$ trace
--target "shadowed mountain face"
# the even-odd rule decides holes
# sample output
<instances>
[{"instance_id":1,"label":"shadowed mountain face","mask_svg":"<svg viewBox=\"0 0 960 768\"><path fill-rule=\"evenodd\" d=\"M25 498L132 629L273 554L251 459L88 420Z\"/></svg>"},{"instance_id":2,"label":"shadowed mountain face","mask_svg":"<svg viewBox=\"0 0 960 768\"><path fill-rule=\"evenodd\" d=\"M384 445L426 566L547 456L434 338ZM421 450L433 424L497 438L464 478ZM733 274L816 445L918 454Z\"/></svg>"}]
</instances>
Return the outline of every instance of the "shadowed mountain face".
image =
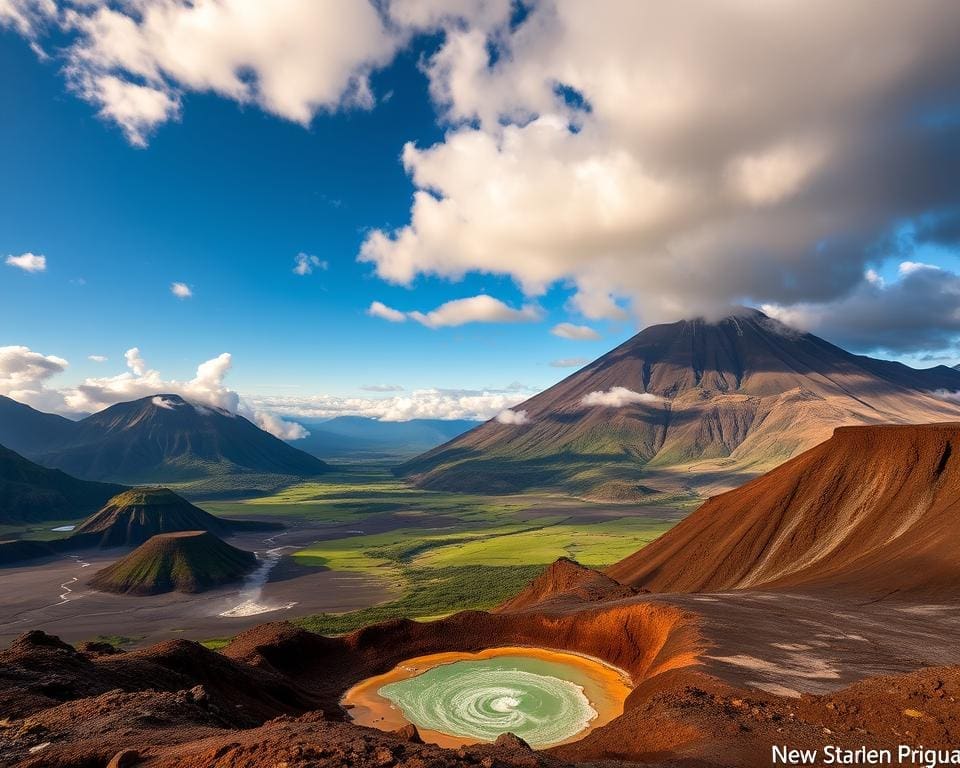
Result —
<instances>
[{"instance_id":1,"label":"shadowed mountain face","mask_svg":"<svg viewBox=\"0 0 960 768\"><path fill-rule=\"evenodd\" d=\"M960 507L956 492L960 484L960 423L938 425L841 427L831 439L744 486L714 498L653 543L608 569L607 574L620 582L661 592L705 592L738 589L834 589L878 596L922 594L930 599L953 599L960 588Z\"/></svg>"},{"instance_id":2,"label":"shadowed mountain face","mask_svg":"<svg viewBox=\"0 0 960 768\"><path fill-rule=\"evenodd\" d=\"M0 394L0 444L25 456L31 456L66 439L77 424L61 416L45 413Z\"/></svg>"},{"instance_id":3,"label":"shadowed mountain face","mask_svg":"<svg viewBox=\"0 0 960 768\"><path fill-rule=\"evenodd\" d=\"M195 593L238 580L256 567L256 558L252 553L235 548L206 531L186 531L155 535L121 559L96 573L89 584L96 589L124 594L149 595L172 591Z\"/></svg>"},{"instance_id":4,"label":"shadowed mountain face","mask_svg":"<svg viewBox=\"0 0 960 768\"><path fill-rule=\"evenodd\" d=\"M29 457L45 466L57 468L86 479L126 482L179 482L219 475L258 473L297 476L313 476L326 471L326 465L318 459L294 448L240 416L221 409L191 404L178 395L159 395L118 404L76 422L70 422L40 447L35 443ZM35 411L35 418L49 416Z\"/></svg>"},{"instance_id":5,"label":"shadowed mountain face","mask_svg":"<svg viewBox=\"0 0 960 768\"><path fill-rule=\"evenodd\" d=\"M85 516L102 506L108 499L124 489L119 485L84 481L70 476L61 471L48 469L33 463L11 450L0 446L0 524L72 519Z\"/></svg>"},{"instance_id":6,"label":"shadowed mountain face","mask_svg":"<svg viewBox=\"0 0 960 768\"><path fill-rule=\"evenodd\" d=\"M931 422L960 419L960 406L935 395L938 390L960 390L960 372L942 366L920 372L900 364L853 355L813 335L791 329L755 310L747 310L711 324L701 319L652 326L563 381L514 408L526 412L526 424L502 424L493 420L401 466L397 471L423 487L448 490L508 492L534 488L557 488L593 498L634 499L654 491L696 490L709 492L732 487L827 439L837 425ZM618 387L643 396L594 397Z\"/></svg>"}]
</instances>

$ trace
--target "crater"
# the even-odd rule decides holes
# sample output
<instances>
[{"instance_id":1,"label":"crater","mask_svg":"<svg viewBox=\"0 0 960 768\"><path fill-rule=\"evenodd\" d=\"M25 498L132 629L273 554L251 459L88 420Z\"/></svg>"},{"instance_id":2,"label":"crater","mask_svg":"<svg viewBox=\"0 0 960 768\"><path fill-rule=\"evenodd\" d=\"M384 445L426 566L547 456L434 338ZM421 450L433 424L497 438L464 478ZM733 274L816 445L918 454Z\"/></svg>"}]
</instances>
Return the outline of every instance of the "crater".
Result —
<instances>
[{"instance_id":1,"label":"crater","mask_svg":"<svg viewBox=\"0 0 960 768\"><path fill-rule=\"evenodd\" d=\"M577 740L620 715L633 684L628 673L589 656L549 649L511 646L464 652L435 653L403 661L388 672L365 679L347 691L342 701L354 723L389 731L414 723L424 740L448 747L491 741L510 731L538 749Z\"/></svg>"}]
</instances>

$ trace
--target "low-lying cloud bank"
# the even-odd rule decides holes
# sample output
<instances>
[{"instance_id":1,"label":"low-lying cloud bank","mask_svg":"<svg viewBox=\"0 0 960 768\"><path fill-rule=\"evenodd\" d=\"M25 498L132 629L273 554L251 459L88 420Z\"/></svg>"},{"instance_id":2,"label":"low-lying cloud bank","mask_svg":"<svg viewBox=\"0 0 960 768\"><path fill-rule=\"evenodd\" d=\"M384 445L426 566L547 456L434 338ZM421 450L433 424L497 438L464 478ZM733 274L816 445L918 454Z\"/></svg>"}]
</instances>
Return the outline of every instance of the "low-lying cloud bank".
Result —
<instances>
[{"instance_id":1,"label":"low-lying cloud bank","mask_svg":"<svg viewBox=\"0 0 960 768\"><path fill-rule=\"evenodd\" d=\"M487 420L528 398L536 392L516 385L501 389L471 390L425 389L384 397L342 397L331 395L268 397L244 397L226 385L225 380L233 364L232 355L224 353L199 365L193 378L185 381L165 378L148 364L137 347L125 352L126 371L110 376L88 378L74 386L55 387L51 380L67 371L69 362L60 357L38 353L24 346L0 347L0 393L39 409L71 415L80 415L98 411L113 404L166 393L178 394L194 404L213 406L242 415L281 439L294 440L306 437L310 432L294 419L324 419L344 415L357 415L387 421L404 421L417 418ZM403 388L383 385L366 388L375 392L395 392ZM166 407L161 397L154 397L155 405Z\"/></svg>"}]
</instances>

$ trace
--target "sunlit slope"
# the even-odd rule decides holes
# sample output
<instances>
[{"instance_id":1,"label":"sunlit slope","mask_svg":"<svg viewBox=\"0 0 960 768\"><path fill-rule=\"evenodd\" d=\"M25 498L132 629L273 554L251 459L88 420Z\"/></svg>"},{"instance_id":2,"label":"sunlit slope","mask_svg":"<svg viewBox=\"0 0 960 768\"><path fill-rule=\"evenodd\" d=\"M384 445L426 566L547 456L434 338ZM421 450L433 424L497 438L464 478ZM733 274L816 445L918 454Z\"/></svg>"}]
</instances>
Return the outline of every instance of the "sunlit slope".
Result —
<instances>
[{"instance_id":1,"label":"sunlit slope","mask_svg":"<svg viewBox=\"0 0 960 768\"><path fill-rule=\"evenodd\" d=\"M813 335L795 331L754 310L747 310L713 323L700 319L650 327L558 384L515 407L528 416L525 424L502 424L493 420L401 466L397 471L424 488L461 491L509 492L530 489L557 489L588 497L629 500L684 488L709 492L734 486L827 439L838 425L933 422L960 419L960 406L937 395L938 390L960 390L960 372L941 366L921 372L899 364L853 355ZM585 405L582 399L592 392L608 392L616 386L646 395L646 400L613 406Z\"/></svg>"},{"instance_id":2,"label":"sunlit slope","mask_svg":"<svg viewBox=\"0 0 960 768\"><path fill-rule=\"evenodd\" d=\"M748 484L712 499L656 541L608 569L608 575L625 584L664 592L715 591L751 588L832 588L879 596L899 596L920 593L952 600L960 587L960 503L956 494L960 483L960 423L934 425L843 427L829 440Z\"/></svg>"}]
</instances>

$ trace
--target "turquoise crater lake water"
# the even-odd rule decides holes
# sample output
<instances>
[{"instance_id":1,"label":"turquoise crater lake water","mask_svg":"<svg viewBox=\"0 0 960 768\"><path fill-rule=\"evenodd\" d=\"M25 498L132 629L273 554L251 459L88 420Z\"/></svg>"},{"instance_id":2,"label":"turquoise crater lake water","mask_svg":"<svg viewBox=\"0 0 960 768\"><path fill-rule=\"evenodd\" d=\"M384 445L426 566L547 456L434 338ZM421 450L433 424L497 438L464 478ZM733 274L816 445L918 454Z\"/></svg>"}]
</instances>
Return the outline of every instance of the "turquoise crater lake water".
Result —
<instances>
[{"instance_id":1,"label":"turquoise crater lake water","mask_svg":"<svg viewBox=\"0 0 960 768\"><path fill-rule=\"evenodd\" d=\"M426 741L449 747L494 740L505 732L515 733L537 749L575 740L620 715L632 685L628 674L597 659L570 652L526 646L507 646L471 652L441 652L404 660L388 672L362 680L345 693L342 702L354 722L390 732L412 722Z\"/></svg>"}]
</instances>

